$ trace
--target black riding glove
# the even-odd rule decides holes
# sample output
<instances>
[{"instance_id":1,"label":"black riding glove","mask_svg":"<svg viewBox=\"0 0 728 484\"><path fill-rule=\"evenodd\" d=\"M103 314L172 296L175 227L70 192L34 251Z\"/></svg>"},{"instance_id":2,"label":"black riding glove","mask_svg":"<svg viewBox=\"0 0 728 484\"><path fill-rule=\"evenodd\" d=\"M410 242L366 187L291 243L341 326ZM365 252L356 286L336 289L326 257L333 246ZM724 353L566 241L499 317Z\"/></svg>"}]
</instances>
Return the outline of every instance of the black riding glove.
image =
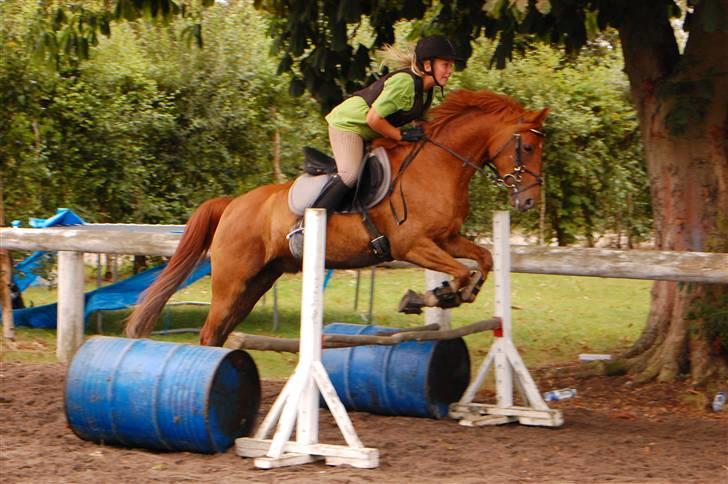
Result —
<instances>
[{"instance_id":1,"label":"black riding glove","mask_svg":"<svg viewBox=\"0 0 728 484\"><path fill-rule=\"evenodd\" d=\"M421 140L425 138L425 134L423 129L421 125L414 125L413 127L400 129L401 136L401 140L406 141L412 142L416 142Z\"/></svg>"}]
</instances>

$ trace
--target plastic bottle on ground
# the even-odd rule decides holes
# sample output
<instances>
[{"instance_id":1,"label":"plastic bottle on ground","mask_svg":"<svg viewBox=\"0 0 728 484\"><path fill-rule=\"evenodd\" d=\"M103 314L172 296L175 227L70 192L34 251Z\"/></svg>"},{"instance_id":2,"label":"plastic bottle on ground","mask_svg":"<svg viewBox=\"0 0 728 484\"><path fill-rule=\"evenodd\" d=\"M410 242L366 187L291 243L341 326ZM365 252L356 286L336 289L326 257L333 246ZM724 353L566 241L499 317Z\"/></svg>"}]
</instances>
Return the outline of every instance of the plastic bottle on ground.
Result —
<instances>
[{"instance_id":1,"label":"plastic bottle on ground","mask_svg":"<svg viewBox=\"0 0 728 484\"><path fill-rule=\"evenodd\" d=\"M562 400L574 397L577 393L576 389L559 389L561 390L556 390L545 392L543 396L545 401L551 401Z\"/></svg>"},{"instance_id":2,"label":"plastic bottle on ground","mask_svg":"<svg viewBox=\"0 0 728 484\"><path fill-rule=\"evenodd\" d=\"M726 394L723 392L718 392L715 396L713 401L712 404L712 408L714 412L718 412L721 411L726 402Z\"/></svg>"}]
</instances>

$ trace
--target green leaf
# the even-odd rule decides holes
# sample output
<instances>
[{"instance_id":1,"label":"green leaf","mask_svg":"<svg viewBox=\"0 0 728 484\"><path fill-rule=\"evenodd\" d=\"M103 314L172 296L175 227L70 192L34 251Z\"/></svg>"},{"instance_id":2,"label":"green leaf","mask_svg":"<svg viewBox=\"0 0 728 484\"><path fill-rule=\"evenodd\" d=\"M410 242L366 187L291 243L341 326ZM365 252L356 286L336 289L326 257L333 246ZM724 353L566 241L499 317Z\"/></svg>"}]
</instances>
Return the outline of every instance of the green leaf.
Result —
<instances>
[{"instance_id":1,"label":"green leaf","mask_svg":"<svg viewBox=\"0 0 728 484\"><path fill-rule=\"evenodd\" d=\"M549 0L537 0L535 4L535 7L541 14L546 15L550 13L551 11L551 1Z\"/></svg>"},{"instance_id":2,"label":"green leaf","mask_svg":"<svg viewBox=\"0 0 728 484\"><path fill-rule=\"evenodd\" d=\"M524 13L527 9L529 5L529 0L510 0L511 6L512 7L513 7L520 12Z\"/></svg>"},{"instance_id":3,"label":"green leaf","mask_svg":"<svg viewBox=\"0 0 728 484\"><path fill-rule=\"evenodd\" d=\"M506 3L506 0L486 0L482 8L488 15L495 18L499 17L502 10Z\"/></svg>"}]
</instances>

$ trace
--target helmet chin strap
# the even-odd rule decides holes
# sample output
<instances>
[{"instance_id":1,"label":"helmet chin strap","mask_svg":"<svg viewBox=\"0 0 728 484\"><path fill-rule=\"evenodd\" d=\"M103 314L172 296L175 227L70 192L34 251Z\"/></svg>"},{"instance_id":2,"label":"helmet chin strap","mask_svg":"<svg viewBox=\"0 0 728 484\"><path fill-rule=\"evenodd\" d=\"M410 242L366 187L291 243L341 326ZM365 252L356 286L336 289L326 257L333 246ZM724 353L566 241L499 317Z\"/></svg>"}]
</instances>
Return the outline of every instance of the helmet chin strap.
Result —
<instances>
[{"instance_id":1,"label":"helmet chin strap","mask_svg":"<svg viewBox=\"0 0 728 484\"><path fill-rule=\"evenodd\" d=\"M429 59L430 61L431 69L430 71L424 70L424 68L423 67L424 74L432 77L435 84L435 86L439 87L441 91L441 97L445 98L444 97L444 86L441 85L438 81L434 73L434 69L432 67L434 63L434 59Z\"/></svg>"}]
</instances>

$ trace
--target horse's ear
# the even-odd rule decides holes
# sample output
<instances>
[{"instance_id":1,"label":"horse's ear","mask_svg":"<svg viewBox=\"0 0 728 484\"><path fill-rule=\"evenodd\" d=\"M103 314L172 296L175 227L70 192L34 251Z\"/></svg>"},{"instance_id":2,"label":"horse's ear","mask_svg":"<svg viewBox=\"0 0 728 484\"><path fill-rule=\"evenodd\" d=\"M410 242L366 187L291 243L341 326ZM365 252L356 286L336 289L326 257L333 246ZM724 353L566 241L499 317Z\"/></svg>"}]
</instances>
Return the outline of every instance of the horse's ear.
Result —
<instances>
[{"instance_id":1,"label":"horse's ear","mask_svg":"<svg viewBox=\"0 0 728 484\"><path fill-rule=\"evenodd\" d=\"M533 123L538 125L542 125L547 116L549 112L549 108L544 108L539 111L534 111L530 112L526 118L526 122Z\"/></svg>"}]
</instances>

